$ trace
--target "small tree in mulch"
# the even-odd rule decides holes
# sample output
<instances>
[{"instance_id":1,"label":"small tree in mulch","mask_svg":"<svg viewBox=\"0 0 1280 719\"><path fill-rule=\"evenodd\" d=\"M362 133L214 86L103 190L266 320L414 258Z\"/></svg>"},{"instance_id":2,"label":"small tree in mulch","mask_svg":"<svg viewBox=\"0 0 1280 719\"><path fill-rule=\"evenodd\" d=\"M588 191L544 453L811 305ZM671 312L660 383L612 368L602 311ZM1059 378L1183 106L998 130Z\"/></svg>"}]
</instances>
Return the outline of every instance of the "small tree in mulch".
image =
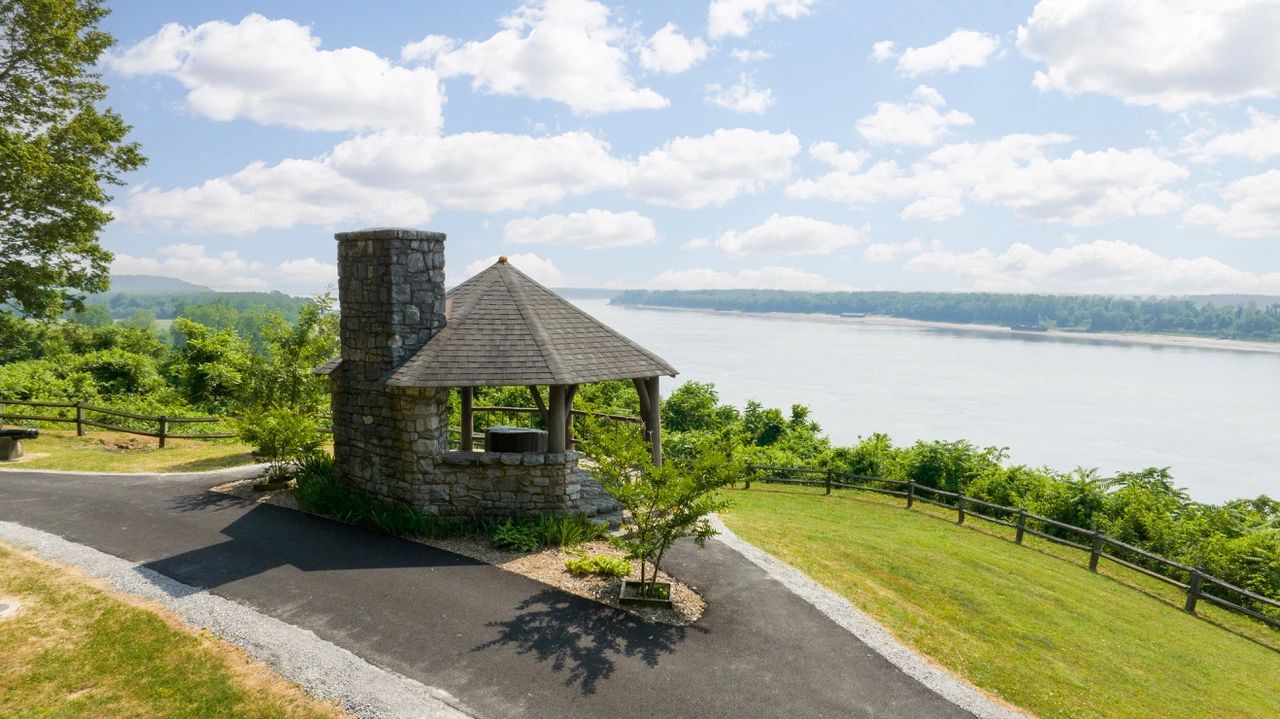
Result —
<instances>
[{"instance_id":1,"label":"small tree in mulch","mask_svg":"<svg viewBox=\"0 0 1280 719\"><path fill-rule=\"evenodd\" d=\"M653 464L648 443L634 428L595 423L584 433L583 452L595 465L594 472L601 484L631 515L631 526L622 541L628 558L640 562L640 595L646 597L667 599L655 584L664 557L676 540L682 537L692 537L700 548L715 532L707 516L728 506L729 501L718 493L739 478L741 468L729 453L718 447L707 445L691 459L669 460L659 467Z\"/></svg>"}]
</instances>

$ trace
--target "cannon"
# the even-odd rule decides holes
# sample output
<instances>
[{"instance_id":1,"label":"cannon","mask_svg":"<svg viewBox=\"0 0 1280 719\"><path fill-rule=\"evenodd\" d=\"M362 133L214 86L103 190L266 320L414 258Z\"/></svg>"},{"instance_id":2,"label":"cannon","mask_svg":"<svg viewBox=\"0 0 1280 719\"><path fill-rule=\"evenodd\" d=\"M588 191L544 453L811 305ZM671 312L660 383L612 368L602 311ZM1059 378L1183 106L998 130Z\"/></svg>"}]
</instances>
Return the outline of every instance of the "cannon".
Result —
<instances>
[{"instance_id":1,"label":"cannon","mask_svg":"<svg viewBox=\"0 0 1280 719\"><path fill-rule=\"evenodd\" d=\"M0 429L0 439L22 440L24 439L33 440L39 437L39 429L17 428L15 429Z\"/></svg>"},{"instance_id":2,"label":"cannon","mask_svg":"<svg viewBox=\"0 0 1280 719\"><path fill-rule=\"evenodd\" d=\"M0 461L11 461L19 459L22 455L21 440L33 440L39 437L38 429L16 428L6 429L0 427Z\"/></svg>"}]
</instances>

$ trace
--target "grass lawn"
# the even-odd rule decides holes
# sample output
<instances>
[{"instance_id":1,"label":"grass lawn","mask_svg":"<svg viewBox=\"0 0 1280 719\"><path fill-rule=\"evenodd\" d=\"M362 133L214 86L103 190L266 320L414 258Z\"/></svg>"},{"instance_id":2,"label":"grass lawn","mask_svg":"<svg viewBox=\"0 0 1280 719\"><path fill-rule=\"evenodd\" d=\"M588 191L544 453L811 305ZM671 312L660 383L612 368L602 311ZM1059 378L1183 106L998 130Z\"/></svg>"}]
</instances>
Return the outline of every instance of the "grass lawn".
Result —
<instances>
[{"instance_id":1,"label":"grass lawn","mask_svg":"<svg viewBox=\"0 0 1280 719\"><path fill-rule=\"evenodd\" d=\"M49 455L12 463L0 463L0 471L7 469L37 469L116 472L189 472L210 470L253 463L249 447L240 443L169 439L165 449L158 449L156 439L121 433L93 430L83 437L77 437L74 431L60 431L42 430L39 439L22 442L25 455Z\"/></svg>"},{"instance_id":2,"label":"grass lawn","mask_svg":"<svg viewBox=\"0 0 1280 719\"><path fill-rule=\"evenodd\" d=\"M218 718L333 719L346 716L337 707L317 700L221 640L183 628L166 614L99 589L93 581L76 572L38 560L26 552L0 544L0 596L18 598L23 605L16 615L0 622L0 716L29 718L128 717L135 719L214 719Z\"/></svg>"},{"instance_id":3,"label":"grass lawn","mask_svg":"<svg viewBox=\"0 0 1280 719\"><path fill-rule=\"evenodd\" d=\"M1183 596L1178 590L1105 561L1096 575L1087 570L1088 554L1029 537L1026 547L1011 543L1012 531L971 517L963 528L955 524L955 513L931 507L907 510L899 499L843 490L825 498L820 490L757 484L753 489L730 491L734 505L721 515L728 526L744 538L808 574L889 628L898 638L974 684L1045 719L1181 717L1280 718L1280 633L1252 620L1202 604L1199 618L1181 611Z\"/></svg>"}]
</instances>

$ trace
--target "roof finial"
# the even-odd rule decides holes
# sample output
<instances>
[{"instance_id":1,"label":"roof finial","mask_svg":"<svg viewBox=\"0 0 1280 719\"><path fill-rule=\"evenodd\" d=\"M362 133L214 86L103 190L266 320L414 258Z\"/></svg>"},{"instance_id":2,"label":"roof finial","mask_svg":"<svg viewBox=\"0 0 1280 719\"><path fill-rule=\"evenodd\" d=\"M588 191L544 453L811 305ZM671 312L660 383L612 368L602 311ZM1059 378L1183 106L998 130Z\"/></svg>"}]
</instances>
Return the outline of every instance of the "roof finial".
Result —
<instances>
[{"instance_id":1,"label":"roof finial","mask_svg":"<svg viewBox=\"0 0 1280 719\"><path fill-rule=\"evenodd\" d=\"M509 261L508 260L507 256L503 255L498 257L498 263L505 264Z\"/></svg>"}]
</instances>

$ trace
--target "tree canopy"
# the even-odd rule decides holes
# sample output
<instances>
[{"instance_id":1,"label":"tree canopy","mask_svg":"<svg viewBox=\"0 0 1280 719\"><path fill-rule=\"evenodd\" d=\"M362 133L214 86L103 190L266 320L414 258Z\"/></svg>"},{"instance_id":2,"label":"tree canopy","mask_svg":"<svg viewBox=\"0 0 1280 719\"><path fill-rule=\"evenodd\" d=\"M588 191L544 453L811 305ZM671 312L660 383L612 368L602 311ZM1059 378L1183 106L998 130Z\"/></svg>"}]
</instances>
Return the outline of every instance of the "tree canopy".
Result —
<instances>
[{"instance_id":1,"label":"tree canopy","mask_svg":"<svg viewBox=\"0 0 1280 719\"><path fill-rule=\"evenodd\" d=\"M124 141L130 127L112 110L98 108L108 91L93 68L101 55L115 40L97 25L107 13L100 0L0 0L0 247L0 308L46 319L82 306L83 293L104 291L108 284L108 268L112 255L99 244L98 234L111 218L104 205L110 200L104 186L123 184L122 175L146 163L137 143Z\"/></svg>"}]
</instances>

